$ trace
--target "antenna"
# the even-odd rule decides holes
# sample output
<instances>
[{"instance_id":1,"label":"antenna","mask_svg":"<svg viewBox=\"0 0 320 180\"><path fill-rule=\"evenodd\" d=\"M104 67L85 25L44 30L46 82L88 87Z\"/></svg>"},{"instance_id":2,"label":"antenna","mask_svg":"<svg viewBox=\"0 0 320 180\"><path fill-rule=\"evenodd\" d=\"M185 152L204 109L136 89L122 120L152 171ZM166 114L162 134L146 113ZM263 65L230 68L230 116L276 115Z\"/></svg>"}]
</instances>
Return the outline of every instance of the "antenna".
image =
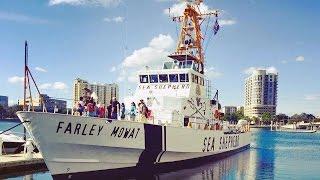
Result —
<instances>
[{"instance_id":1,"label":"antenna","mask_svg":"<svg viewBox=\"0 0 320 180\"><path fill-rule=\"evenodd\" d=\"M172 17L173 21L177 21L181 26L179 38L176 48L175 52L167 56L173 59L180 61L184 61L188 60L196 62L197 71L203 74L204 72L204 51L202 46L205 38L202 34L201 30L201 26L204 20L208 17L213 16L218 17L218 10L215 10L202 13L200 11L200 5L204 0L184 0L186 3L186 7L184 11L182 16L176 16ZM218 29L214 29L215 35ZM170 8L169 11L170 13Z\"/></svg>"}]
</instances>

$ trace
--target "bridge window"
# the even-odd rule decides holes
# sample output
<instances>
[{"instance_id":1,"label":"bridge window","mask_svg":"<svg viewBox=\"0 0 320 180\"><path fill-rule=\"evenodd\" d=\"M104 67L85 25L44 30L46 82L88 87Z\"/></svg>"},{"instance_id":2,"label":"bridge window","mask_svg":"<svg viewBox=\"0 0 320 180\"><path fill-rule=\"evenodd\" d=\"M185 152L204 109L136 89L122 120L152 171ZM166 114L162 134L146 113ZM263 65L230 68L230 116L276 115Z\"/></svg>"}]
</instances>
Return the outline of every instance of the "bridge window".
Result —
<instances>
[{"instance_id":1,"label":"bridge window","mask_svg":"<svg viewBox=\"0 0 320 180\"><path fill-rule=\"evenodd\" d=\"M180 82L189 82L188 74L179 74L180 80Z\"/></svg>"},{"instance_id":2,"label":"bridge window","mask_svg":"<svg viewBox=\"0 0 320 180\"><path fill-rule=\"evenodd\" d=\"M200 77L199 78L199 84L204 86L204 78Z\"/></svg>"},{"instance_id":3,"label":"bridge window","mask_svg":"<svg viewBox=\"0 0 320 180\"><path fill-rule=\"evenodd\" d=\"M168 82L168 75L166 74L160 74L159 77L159 81L160 83L164 83Z\"/></svg>"},{"instance_id":4,"label":"bridge window","mask_svg":"<svg viewBox=\"0 0 320 180\"><path fill-rule=\"evenodd\" d=\"M172 69L173 63L174 62L165 62L163 68L164 69Z\"/></svg>"},{"instance_id":5,"label":"bridge window","mask_svg":"<svg viewBox=\"0 0 320 180\"><path fill-rule=\"evenodd\" d=\"M198 84L198 77L199 76L195 75L195 83Z\"/></svg>"},{"instance_id":6,"label":"bridge window","mask_svg":"<svg viewBox=\"0 0 320 180\"><path fill-rule=\"evenodd\" d=\"M170 74L169 76L170 82L178 82L178 74Z\"/></svg>"},{"instance_id":7,"label":"bridge window","mask_svg":"<svg viewBox=\"0 0 320 180\"><path fill-rule=\"evenodd\" d=\"M150 83L158 83L158 75L150 75Z\"/></svg>"},{"instance_id":8,"label":"bridge window","mask_svg":"<svg viewBox=\"0 0 320 180\"><path fill-rule=\"evenodd\" d=\"M140 75L140 83L148 83L148 75Z\"/></svg>"}]
</instances>

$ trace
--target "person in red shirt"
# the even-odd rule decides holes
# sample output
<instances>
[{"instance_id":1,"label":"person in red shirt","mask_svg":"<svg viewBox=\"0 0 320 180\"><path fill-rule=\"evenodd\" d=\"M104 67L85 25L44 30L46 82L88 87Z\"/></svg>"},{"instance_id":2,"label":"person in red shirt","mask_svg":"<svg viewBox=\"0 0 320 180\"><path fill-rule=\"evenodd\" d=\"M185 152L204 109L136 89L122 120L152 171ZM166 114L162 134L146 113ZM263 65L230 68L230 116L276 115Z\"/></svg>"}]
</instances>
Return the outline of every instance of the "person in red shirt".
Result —
<instances>
[{"instance_id":1,"label":"person in red shirt","mask_svg":"<svg viewBox=\"0 0 320 180\"><path fill-rule=\"evenodd\" d=\"M99 117L101 118L105 118L105 107L103 103L99 108Z\"/></svg>"}]
</instances>

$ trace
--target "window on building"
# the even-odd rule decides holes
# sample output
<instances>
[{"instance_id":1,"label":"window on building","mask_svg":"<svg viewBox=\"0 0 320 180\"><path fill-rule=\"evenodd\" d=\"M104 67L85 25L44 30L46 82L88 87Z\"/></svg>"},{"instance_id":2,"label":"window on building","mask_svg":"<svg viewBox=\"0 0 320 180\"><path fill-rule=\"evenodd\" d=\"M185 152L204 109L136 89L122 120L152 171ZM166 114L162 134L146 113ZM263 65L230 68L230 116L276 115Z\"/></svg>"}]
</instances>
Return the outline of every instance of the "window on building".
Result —
<instances>
[{"instance_id":1,"label":"window on building","mask_svg":"<svg viewBox=\"0 0 320 180\"><path fill-rule=\"evenodd\" d=\"M178 74L170 74L169 77L170 82L178 82Z\"/></svg>"},{"instance_id":2,"label":"window on building","mask_svg":"<svg viewBox=\"0 0 320 180\"><path fill-rule=\"evenodd\" d=\"M180 82L189 82L188 74L179 74Z\"/></svg>"},{"instance_id":3,"label":"window on building","mask_svg":"<svg viewBox=\"0 0 320 180\"><path fill-rule=\"evenodd\" d=\"M160 83L164 83L168 82L168 75L166 74L160 74L159 77L159 81Z\"/></svg>"},{"instance_id":4,"label":"window on building","mask_svg":"<svg viewBox=\"0 0 320 180\"><path fill-rule=\"evenodd\" d=\"M150 83L158 83L158 75L150 75Z\"/></svg>"},{"instance_id":5,"label":"window on building","mask_svg":"<svg viewBox=\"0 0 320 180\"><path fill-rule=\"evenodd\" d=\"M148 83L148 75L140 75L140 83Z\"/></svg>"}]
</instances>

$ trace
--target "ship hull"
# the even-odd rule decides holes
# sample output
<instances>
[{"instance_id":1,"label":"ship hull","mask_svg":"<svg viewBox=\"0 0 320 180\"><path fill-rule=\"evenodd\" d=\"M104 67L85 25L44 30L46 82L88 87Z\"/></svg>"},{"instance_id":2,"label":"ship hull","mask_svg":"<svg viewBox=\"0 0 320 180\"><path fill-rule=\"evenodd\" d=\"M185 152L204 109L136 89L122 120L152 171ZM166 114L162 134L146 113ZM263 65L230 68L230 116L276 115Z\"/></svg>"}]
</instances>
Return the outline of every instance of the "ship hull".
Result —
<instances>
[{"instance_id":1,"label":"ship hull","mask_svg":"<svg viewBox=\"0 0 320 180\"><path fill-rule=\"evenodd\" d=\"M100 178L108 176L114 176L140 174L139 172L147 172L151 173L169 171L223 157L243 150L249 147L250 132L235 134L225 134L221 131L203 130L198 129L163 126L126 121L116 121L110 122L105 119L71 116L58 114L27 112L19 112L18 115L21 121L31 121L24 124L43 156L46 164L52 175L56 179L87 179L90 177Z\"/></svg>"}]
</instances>

